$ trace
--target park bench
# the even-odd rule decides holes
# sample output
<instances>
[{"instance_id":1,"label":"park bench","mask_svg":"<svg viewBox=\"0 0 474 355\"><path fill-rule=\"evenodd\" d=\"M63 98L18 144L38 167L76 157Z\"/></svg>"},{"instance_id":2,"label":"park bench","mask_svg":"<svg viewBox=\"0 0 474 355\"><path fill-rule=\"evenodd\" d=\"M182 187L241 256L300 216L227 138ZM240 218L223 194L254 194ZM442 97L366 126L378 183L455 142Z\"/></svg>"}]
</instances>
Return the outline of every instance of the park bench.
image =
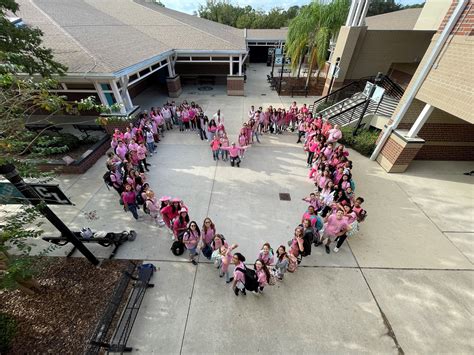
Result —
<instances>
[{"instance_id":1,"label":"park bench","mask_svg":"<svg viewBox=\"0 0 474 355\"><path fill-rule=\"evenodd\" d=\"M57 133L63 129L64 128L48 124L27 124L26 123L25 128L31 131L38 132L39 132L45 129L52 131Z\"/></svg>"},{"instance_id":2,"label":"park bench","mask_svg":"<svg viewBox=\"0 0 474 355\"><path fill-rule=\"evenodd\" d=\"M127 241L133 241L136 237L136 233L133 229L130 232L124 231L120 233L105 233L98 232L94 233L92 237L88 238L83 237L80 232L73 232L80 241L84 243L95 243L100 245L104 247L108 247L114 244L114 248L109 258L109 260L113 258L121 245ZM46 237L41 238L48 242L52 243L56 245L63 246L69 243L69 240L65 236L53 237ZM68 257L72 256L76 249L74 246L67 256Z\"/></svg>"},{"instance_id":3,"label":"park bench","mask_svg":"<svg viewBox=\"0 0 474 355\"><path fill-rule=\"evenodd\" d=\"M90 131L104 131L103 127L99 125L78 124L77 124L74 124L73 127L86 135L87 139L90 135L89 134Z\"/></svg>"},{"instance_id":4,"label":"park bench","mask_svg":"<svg viewBox=\"0 0 474 355\"><path fill-rule=\"evenodd\" d=\"M291 89L291 97L293 97L295 93L296 94L304 94L305 97L307 97L308 93L308 88L306 87L301 87L293 86Z\"/></svg>"},{"instance_id":5,"label":"park bench","mask_svg":"<svg viewBox=\"0 0 474 355\"><path fill-rule=\"evenodd\" d=\"M124 272L115 289L104 313L98 324L89 344L89 348L85 354L100 354L102 348L106 349L109 353L117 352L121 353L126 352L131 352L133 348L126 346L147 289L155 286L150 281L154 271L154 266L149 263L150 267L138 267L137 277L135 275L136 265L131 262L134 265ZM105 342L108 332L120 305L130 280L134 280L135 282L125 307L123 310L110 342Z\"/></svg>"}]
</instances>

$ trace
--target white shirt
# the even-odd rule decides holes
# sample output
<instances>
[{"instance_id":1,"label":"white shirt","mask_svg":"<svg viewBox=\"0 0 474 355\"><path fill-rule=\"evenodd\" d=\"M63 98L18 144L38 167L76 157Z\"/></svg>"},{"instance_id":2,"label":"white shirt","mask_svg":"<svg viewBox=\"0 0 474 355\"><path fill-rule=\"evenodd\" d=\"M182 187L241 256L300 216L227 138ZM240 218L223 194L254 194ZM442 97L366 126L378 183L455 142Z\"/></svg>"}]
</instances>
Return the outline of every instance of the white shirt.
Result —
<instances>
[{"instance_id":1,"label":"white shirt","mask_svg":"<svg viewBox=\"0 0 474 355\"><path fill-rule=\"evenodd\" d=\"M213 118L216 122L216 124L223 123L224 121L224 117L222 113L220 113L220 119L219 121L219 116L216 112L213 116Z\"/></svg>"}]
</instances>

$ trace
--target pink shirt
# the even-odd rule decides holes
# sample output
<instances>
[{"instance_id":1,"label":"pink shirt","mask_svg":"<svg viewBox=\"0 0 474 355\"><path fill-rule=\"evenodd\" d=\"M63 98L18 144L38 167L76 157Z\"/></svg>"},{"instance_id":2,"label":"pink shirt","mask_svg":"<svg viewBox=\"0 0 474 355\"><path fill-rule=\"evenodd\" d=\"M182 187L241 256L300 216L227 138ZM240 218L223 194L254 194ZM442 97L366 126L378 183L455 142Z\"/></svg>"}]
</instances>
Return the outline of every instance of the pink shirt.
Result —
<instances>
[{"instance_id":1,"label":"pink shirt","mask_svg":"<svg viewBox=\"0 0 474 355\"><path fill-rule=\"evenodd\" d=\"M136 195L134 191L131 191L127 192L123 192L122 195L122 200L124 203L125 204L135 204L136 202Z\"/></svg>"},{"instance_id":2,"label":"pink shirt","mask_svg":"<svg viewBox=\"0 0 474 355\"><path fill-rule=\"evenodd\" d=\"M210 144L212 151L216 151L219 150L220 145L220 141L218 140L212 140L211 144Z\"/></svg>"},{"instance_id":3,"label":"pink shirt","mask_svg":"<svg viewBox=\"0 0 474 355\"><path fill-rule=\"evenodd\" d=\"M137 151L137 156L139 160L142 160L146 158L146 154L147 150L144 146L138 146Z\"/></svg>"},{"instance_id":4,"label":"pink shirt","mask_svg":"<svg viewBox=\"0 0 474 355\"><path fill-rule=\"evenodd\" d=\"M347 229L348 225L347 220L343 218L339 220L334 213L332 215L328 217L328 221L325 225L325 229L324 233L331 236L335 236L345 229Z\"/></svg>"},{"instance_id":5,"label":"pink shirt","mask_svg":"<svg viewBox=\"0 0 474 355\"><path fill-rule=\"evenodd\" d=\"M189 231L185 233L183 237L183 241L187 249L195 249L200 239L200 237L197 231Z\"/></svg>"},{"instance_id":6,"label":"pink shirt","mask_svg":"<svg viewBox=\"0 0 474 355\"><path fill-rule=\"evenodd\" d=\"M244 149L248 148L248 146L243 146L239 147L235 146L237 147L220 147L224 150L230 151L229 152L229 156L233 158L238 157L241 150Z\"/></svg>"},{"instance_id":7,"label":"pink shirt","mask_svg":"<svg viewBox=\"0 0 474 355\"><path fill-rule=\"evenodd\" d=\"M156 198L152 198L154 199L146 199L145 204L146 202L146 207L148 208L151 213L156 213L159 211L159 207Z\"/></svg>"},{"instance_id":8,"label":"pink shirt","mask_svg":"<svg viewBox=\"0 0 474 355\"><path fill-rule=\"evenodd\" d=\"M202 230L202 239L205 244L208 245L212 242L213 239L215 234L215 230L211 228L208 228L207 231Z\"/></svg>"},{"instance_id":9,"label":"pink shirt","mask_svg":"<svg viewBox=\"0 0 474 355\"><path fill-rule=\"evenodd\" d=\"M273 254L269 252L270 253L265 254L262 249L259 254L258 253L257 259L260 259L268 266L274 263L274 258Z\"/></svg>"},{"instance_id":10,"label":"pink shirt","mask_svg":"<svg viewBox=\"0 0 474 355\"><path fill-rule=\"evenodd\" d=\"M246 268L243 262L240 262L239 265L236 266L234 270L234 280L236 281L240 281L243 283L245 282L245 278L244 273L238 270L239 268L243 270Z\"/></svg>"},{"instance_id":11,"label":"pink shirt","mask_svg":"<svg viewBox=\"0 0 474 355\"><path fill-rule=\"evenodd\" d=\"M124 160L125 158L125 156L128 150L126 146L124 145L119 145L116 149L116 154L121 158L119 159Z\"/></svg>"},{"instance_id":12,"label":"pink shirt","mask_svg":"<svg viewBox=\"0 0 474 355\"><path fill-rule=\"evenodd\" d=\"M338 129L332 128L334 129L330 129L328 133L329 135L327 142L337 142L341 137L342 139L342 132Z\"/></svg>"},{"instance_id":13,"label":"pink shirt","mask_svg":"<svg viewBox=\"0 0 474 355\"><path fill-rule=\"evenodd\" d=\"M259 284L260 287L264 287L268 282L267 277L263 269L259 269L261 270L255 270L256 272L256 274Z\"/></svg>"}]
</instances>

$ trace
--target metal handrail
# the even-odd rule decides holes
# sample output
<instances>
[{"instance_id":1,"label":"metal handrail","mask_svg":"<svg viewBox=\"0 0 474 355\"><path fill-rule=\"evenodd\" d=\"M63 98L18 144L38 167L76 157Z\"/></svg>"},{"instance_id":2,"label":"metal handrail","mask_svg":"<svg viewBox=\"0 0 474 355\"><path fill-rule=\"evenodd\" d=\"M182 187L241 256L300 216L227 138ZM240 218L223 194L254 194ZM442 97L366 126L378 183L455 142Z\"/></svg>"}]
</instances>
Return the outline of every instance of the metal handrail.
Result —
<instances>
[{"instance_id":1,"label":"metal handrail","mask_svg":"<svg viewBox=\"0 0 474 355\"><path fill-rule=\"evenodd\" d=\"M357 107L361 106L362 104L366 103L367 99L365 100L360 102L355 105L350 107L343 111L337 113L327 118L328 122L329 121L334 118L338 116L340 116L347 112L351 110L353 110L355 111Z\"/></svg>"}]
</instances>

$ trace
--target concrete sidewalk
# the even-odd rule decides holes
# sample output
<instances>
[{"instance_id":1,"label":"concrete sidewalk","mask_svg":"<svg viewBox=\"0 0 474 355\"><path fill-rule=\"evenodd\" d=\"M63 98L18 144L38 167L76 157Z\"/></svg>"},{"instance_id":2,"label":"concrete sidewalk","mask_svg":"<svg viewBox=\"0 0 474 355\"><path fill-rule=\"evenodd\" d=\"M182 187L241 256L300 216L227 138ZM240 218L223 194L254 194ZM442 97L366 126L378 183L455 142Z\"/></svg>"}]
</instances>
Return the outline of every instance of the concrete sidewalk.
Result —
<instances>
[{"instance_id":1,"label":"concrete sidewalk","mask_svg":"<svg viewBox=\"0 0 474 355\"><path fill-rule=\"evenodd\" d=\"M118 195L102 183L105 157L83 176L61 176L59 182L76 206L53 208L73 228L85 226L108 230L136 229L138 233L137 239L121 248L116 258L142 259L155 264L161 269L154 277L155 288L148 290L129 341L136 352L144 354L192 354L301 352L306 353L400 353L400 348L406 353L473 353L473 243L474 231L472 178L461 173L470 169L467 163L415 162L405 174L389 175L376 163L350 150L357 194L364 197L368 217L359 234L343 246L339 253L326 254L322 248L314 248L313 255L304 259L296 274L287 274L284 281L266 289L262 295L235 296L211 263L201 260L197 267L187 262L185 257L175 257L169 250L171 242L168 232L151 224L148 220L137 222L118 205ZM263 242L269 241L274 248L289 241L307 205L300 200L314 188L307 178L304 153L294 134L287 133L278 136L264 135L261 144L254 144L247 152L240 168L233 168L221 161L214 162L207 142L202 142L196 133L173 130L159 143L158 153L150 159L152 166L148 181L157 195L179 196L189 206L191 218L200 224L207 215L216 223L217 231L224 234L230 243L239 243L239 249L252 264ZM265 77L268 70L257 66L258 71L249 76L245 97L227 97L221 87L205 95L187 87L179 100L195 101L203 106L209 116L221 107L231 139L235 139L250 106L288 106L292 98L281 99L268 90ZM111 250L98 246L90 248L99 256L107 257ZM143 97L144 104L162 103L150 92ZM96 209L99 219L90 221L83 214ZM290 193L292 201L279 201L280 192ZM63 256L70 248L64 247L54 252ZM298 100L310 104L314 99ZM38 242L38 249L44 248L44 243Z\"/></svg>"}]
</instances>

